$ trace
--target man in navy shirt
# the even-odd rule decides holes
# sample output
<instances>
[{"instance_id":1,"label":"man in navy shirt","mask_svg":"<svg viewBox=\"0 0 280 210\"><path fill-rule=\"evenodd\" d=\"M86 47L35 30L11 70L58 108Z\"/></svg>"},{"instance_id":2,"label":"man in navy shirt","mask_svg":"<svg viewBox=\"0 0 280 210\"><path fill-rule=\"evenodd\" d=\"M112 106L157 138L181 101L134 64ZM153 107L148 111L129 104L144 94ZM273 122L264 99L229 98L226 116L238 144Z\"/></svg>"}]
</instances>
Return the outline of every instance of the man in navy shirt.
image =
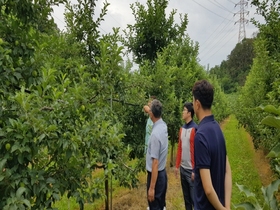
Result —
<instances>
[{"instance_id":1,"label":"man in navy shirt","mask_svg":"<svg viewBox=\"0 0 280 210\"><path fill-rule=\"evenodd\" d=\"M194 206L195 210L208 210L221 209L223 210L230 209L230 205L232 186L232 179L230 165L227 156L225 141L223 134L218 123L214 119L211 110L214 94L214 88L207 80L200 80L195 83L192 90L193 96L193 103L195 114L200 122L195 136L195 146L194 150L195 158L195 178L194 189L195 193L194 198Z\"/></svg>"}]
</instances>

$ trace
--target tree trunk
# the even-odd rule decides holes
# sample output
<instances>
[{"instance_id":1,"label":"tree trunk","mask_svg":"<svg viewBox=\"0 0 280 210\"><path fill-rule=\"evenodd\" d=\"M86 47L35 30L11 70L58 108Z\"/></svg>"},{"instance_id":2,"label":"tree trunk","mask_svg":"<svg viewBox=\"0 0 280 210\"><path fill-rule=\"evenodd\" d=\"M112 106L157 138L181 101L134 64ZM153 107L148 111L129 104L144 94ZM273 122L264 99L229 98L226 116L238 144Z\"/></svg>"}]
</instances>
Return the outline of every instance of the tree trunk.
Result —
<instances>
[{"instance_id":1,"label":"tree trunk","mask_svg":"<svg viewBox=\"0 0 280 210\"><path fill-rule=\"evenodd\" d=\"M105 210L109 210L109 188L108 175L105 175L105 196L106 194L105 201Z\"/></svg>"},{"instance_id":2,"label":"tree trunk","mask_svg":"<svg viewBox=\"0 0 280 210\"><path fill-rule=\"evenodd\" d=\"M175 142L173 141L171 141L171 152L170 159L171 157L170 162L170 167L173 167L174 165L174 148Z\"/></svg>"}]
</instances>

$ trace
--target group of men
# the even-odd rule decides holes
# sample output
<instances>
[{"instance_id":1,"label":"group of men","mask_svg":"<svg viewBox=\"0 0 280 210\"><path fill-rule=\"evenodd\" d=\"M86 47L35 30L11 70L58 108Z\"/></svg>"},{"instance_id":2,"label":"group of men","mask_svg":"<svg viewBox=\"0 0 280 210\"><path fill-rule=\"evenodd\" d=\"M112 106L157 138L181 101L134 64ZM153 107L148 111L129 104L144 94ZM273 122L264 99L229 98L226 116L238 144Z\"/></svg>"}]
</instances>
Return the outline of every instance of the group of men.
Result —
<instances>
[{"instance_id":1,"label":"group of men","mask_svg":"<svg viewBox=\"0 0 280 210\"><path fill-rule=\"evenodd\" d=\"M175 173L176 178L180 170L181 183L185 204L185 208L189 210L193 209L198 210L210 210L214 209L223 210L230 209L230 205L232 186L232 181L231 170L227 155L225 140L219 125L215 120L212 114L211 109L214 97L214 87L206 80L200 80L195 83L192 90L193 98L193 102L188 102L184 104L182 118L186 123L180 128ZM149 210L163 210L166 206L167 174L165 169L168 152L168 137L167 126L161 117L162 115L162 105L159 100L153 99L148 105L144 106L144 111L148 113L151 122L147 122L145 146L146 161L147 179L147 195ZM199 121L198 125L193 121L194 113ZM149 128L152 128L149 134Z\"/></svg>"}]
</instances>

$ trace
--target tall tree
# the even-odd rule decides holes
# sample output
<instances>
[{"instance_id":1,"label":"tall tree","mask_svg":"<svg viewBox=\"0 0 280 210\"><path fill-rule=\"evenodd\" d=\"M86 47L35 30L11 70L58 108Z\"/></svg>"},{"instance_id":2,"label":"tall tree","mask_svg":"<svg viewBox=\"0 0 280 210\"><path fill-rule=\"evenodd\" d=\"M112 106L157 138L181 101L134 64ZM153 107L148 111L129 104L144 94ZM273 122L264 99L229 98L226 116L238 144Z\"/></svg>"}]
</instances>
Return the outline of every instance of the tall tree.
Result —
<instances>
[{"instance_id":1,"label":"tall tree","mask_svg":"<svg viewBox=\"0 0 280 210\"><path fill-rule=\"evenodd\" d=\"M253 63L254 53L253 47L253 43L254 39L243 39L241 43L238 43L235 47L231 52L227 59L227 67L228 67L226 72L229 76L231 79L233 84L237 83L239 86L243 86L244 84L249 71Z\"/></svg>"},{"instance_id":2,"label":"tall tree","mask_svg":"<svg viewBox=\"0 0 280 210\"><path fill-rule=\"evenodd\" d=\"M185 33L188 24L187 15L180 15L181 21L180 25L175 22L175 17L176 11L172 10L168 18L165 11L168 5L168 0L147 0L147 7L138 2L131 5L131 7L136 23L132 25L128 25L126 33L126 39L125 44L128 48L134 54L136 62L139 64L143 63L144 60L148 60L153 63L157 57L157 53L162 51L167 45Z\"/></svg>"},{"instance_id":3,"label":"tall tree","mask_svg":"<svg viewBox=\"0 0 280 210\"><path fill-rule=\"evenodd\" d=\"M218 80L219 81L221 85L223 90L227 93L229 93L236 92L238 88L239 87L244 85L246 78L252 65L254 56L255 56L253 46L254 39L244 39L240 44L239 42L227 57L227 60L223 60L220 65L221 66L216 66L210 69L210 75L216 75Z\"/></svg>"},{"instance_id":4,"label":"tall tree","mask_svg":"<svg viewBox=\"0 0 280 210\"><path fill-rule=\"evenodd\" d=\"M279 94L279 87L280 82L279 77L280 55L279 51L280 43L280 5L278 0L267 0L261 1L257 0L253 0L252 4L257 7L258 14L260 14L266 22L262 23L253 19L253 23L259 28L259 33L254 44L254 48L256 55L251 69L247 78L244 86L241 91L241 94L238 101L238 105L236 113L239 121L249 132L252 136L255 147L263 146L270 150L279 140L280 132L277 130L265 127L259 123L264 118L264 114L259 112L256 108L262 104L270 104L278 107L280 101Z\"/></svg>"},{"instance_id":5,"label":"tall tree","mask_svg":"<svg viewBox=\"0 0 280 210\"><path fill-rule=\"evenodd\" d=\"M95 18L96 0L77 0L77 4L72 4L68 3L66 6L67 9L66 14L66 18L67 30L69 34L71 34L72 38L77 41L83 43L84 47L81 53L88 59L89 63L96 64L97 62L95 59L96 56L100 55L100 50L98 44L99 39L100 40L101 36L99 28L101 23L104 19L105 14L106 15L109 4L105 1L102 9L98 17Z\"/></svg>"}]
</instances>

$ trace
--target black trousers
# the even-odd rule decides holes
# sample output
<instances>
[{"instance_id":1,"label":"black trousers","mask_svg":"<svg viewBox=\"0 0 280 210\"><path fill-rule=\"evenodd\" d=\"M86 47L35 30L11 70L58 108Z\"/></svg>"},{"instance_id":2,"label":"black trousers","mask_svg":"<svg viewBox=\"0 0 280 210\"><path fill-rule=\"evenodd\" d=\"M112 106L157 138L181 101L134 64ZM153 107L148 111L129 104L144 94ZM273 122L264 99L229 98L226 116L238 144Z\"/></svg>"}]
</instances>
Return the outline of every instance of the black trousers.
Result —
<instances>
[{"instance_id":1,"label":"black trousers","mask_svg":"<svg viewBox=\"0 0 280 210\"><path fill-rule=\"evenodd\" d=\"M186 210L192 210L193 208L194 189L194 183L191 179L192 171L193 170L185 169L182 167L180 167L180 171L181 183L183 193L185 204L185 206Z\"/></svg>"},{"instance_id":2,"label":"black trousers","mask_svg":"<svg viewBox=\"0 0 280 210\"><path fill-rule=\"evenodd\" d=\"M149 202L148 200L148 203L150 210L163 210L164 206L166 206L166 200L167 182L167 176L165 168L164 170L158 172L158 176L155 187L155 199L153 202ZM147 177L147 196L150 185L151 179L151 172L148 172Z\"/></svg>"}]
</instances>

